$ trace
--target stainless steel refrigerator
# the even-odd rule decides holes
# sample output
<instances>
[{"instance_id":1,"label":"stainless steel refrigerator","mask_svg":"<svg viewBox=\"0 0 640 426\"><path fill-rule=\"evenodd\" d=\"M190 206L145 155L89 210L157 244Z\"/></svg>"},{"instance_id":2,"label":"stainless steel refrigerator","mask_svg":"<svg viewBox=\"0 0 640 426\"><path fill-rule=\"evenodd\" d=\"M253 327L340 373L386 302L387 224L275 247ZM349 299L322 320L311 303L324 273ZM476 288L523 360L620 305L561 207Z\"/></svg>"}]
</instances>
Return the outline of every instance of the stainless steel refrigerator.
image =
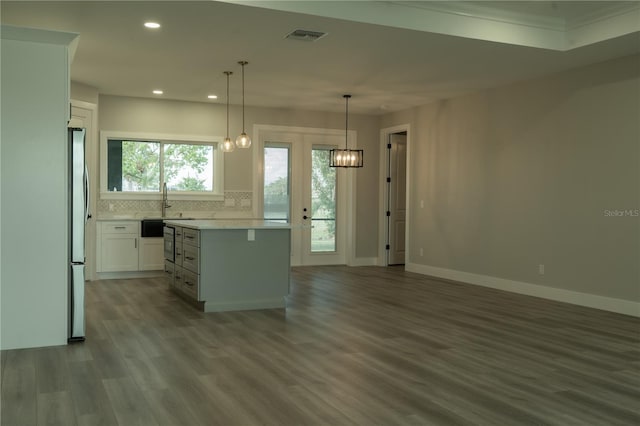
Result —
<instances>
[{"instance_id":1,"label":"stainless steel refrigerator","mask_svg":"<svg viewBox=\"0 0 640 426\"><path fill-rule=\"evenodd\" d=\"M85 129L75 128L69 128L69 198L70 202L69 211L69 256L70 268L69 291L69 329L68 342L80 342L85 340L85 313L84 309L85 277L85 224L90 217L89 210L89 189L88 172L85 160Z\"/></svg>"}]
</instances>

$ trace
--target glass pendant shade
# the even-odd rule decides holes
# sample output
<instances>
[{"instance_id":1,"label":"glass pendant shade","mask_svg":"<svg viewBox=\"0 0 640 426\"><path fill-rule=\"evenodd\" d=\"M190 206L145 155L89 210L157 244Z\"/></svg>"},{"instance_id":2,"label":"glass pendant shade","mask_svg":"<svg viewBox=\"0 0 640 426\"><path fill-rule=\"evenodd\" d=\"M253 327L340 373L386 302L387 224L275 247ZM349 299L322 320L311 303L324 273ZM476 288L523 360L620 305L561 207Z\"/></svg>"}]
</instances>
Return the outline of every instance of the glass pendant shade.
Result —
<instances>
[{"instance_id":1,"label":"glass pendant shade","mask_svg":"<svg viewBox=\"0 0 640 426\"><path fill-rule=\"evenodd\" d=\"M339 149L330 150L330 167L335 167L356 168L363 167L363 150Z\"/></svg>"},{"instance_id":2,"label":"glass pendant shade","mask_svg":"<svg viewBox=\"0 0 640 426\"><path fill-rule=\"evenodd\" d=\"M223 141L221 147L221 151L224 152L232 152L234 151L236 146L234 142L228 137L226 137Z\"/></svg>"},{"instance_id":3,"label":"glass pendant shade","mask_svg":"<svg viewBox=\"0 0 640 426\"><path fill-rule=\"evenodd\" d=\"M251 145L251 138L244 132L242 132L236 139L235 145L236 144L238 148L249 148Z\"/></svg>"}]
</instances>

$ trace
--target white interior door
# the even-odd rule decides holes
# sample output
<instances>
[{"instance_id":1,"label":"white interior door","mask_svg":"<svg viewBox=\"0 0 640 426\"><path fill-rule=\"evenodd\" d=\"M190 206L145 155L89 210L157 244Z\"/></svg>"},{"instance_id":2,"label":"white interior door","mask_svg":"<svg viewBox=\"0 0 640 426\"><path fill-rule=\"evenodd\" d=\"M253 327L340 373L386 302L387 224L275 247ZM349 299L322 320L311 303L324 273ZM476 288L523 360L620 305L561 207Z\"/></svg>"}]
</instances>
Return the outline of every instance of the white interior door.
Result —
<instances>
[{"instance_id":1,"label":"white interior door","mask_svg":"<svg viewBox=\"0 0 640 426\"><path fill-rule=\"evenodd\" d=\"M265 136L263 152L263 210L265 219L287 221L292 224L292 265L321 265L345 263L345 240L346 230L344 170L329 167L329 150L339 145L340 138L335 136L289 133L273 133Z\"/></svg>"},{"instance_id":2,"label":"white interior door","mask_svg":"<svg viewBox=\"0 0 640 426\"><path fill-rule=\"evenodd\" d=\"M388 218L388 236L389 252L388 265L394 265L405 264L405 250L406 243L405 239L406 219L406 135L400 134L390 134L389 163L389 193L388 197L389 203L388 209L389 213Z\"/></svg>"}]
</instances>

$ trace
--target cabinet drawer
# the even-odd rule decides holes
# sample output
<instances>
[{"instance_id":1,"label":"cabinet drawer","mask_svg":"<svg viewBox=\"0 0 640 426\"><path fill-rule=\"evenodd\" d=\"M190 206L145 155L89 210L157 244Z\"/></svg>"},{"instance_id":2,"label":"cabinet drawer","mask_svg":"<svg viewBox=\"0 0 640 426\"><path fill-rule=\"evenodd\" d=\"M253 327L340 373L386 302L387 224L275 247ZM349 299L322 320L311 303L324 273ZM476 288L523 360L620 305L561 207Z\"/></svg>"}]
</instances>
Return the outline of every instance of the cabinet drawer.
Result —
<instances>
[{"instance_id":1,"label":"cabinet drawer","mask_svg":"<svg viewBox=\"0 0 640 426\"><path fill-rule=\"evenodd\" d=\"M101 229L103 234L117 234L128 233L138 235L138 222L127 221L125 222L103 222L101 225Z\"/></svg>"},{"instance_id":2,"label":"cabinet drawer","mask_svg":"<svg viewBox=\"0 0 640 426\"><path fill-rule=\"evenodd\" d=\"M169 286L169 287L173 287L174 283L174 264L169 261L165 260L164 265L164 270Z\"/></svg>"},{"instance_id":3,"label":"cabinet drawer","mask_svg":"<svg viewBox=\"0 0 640 426\"><path fill-rule=\"evenodd\" d=\"M184 269L178 266L175 266L174 281L174 288L179 289L177 290L182 290L184 277Z\"/></svg>"},{"instance_id":4,"label":"cabinet drawer","mask_svg":"<svg viewBox=\"0 0 640 426\"><path fill-rule=\"evenodd\" d=\"M193 299L198 300L199 292L199 275L198 275L184 269L183 274L182 289L184 293L185 293Z\"/></svg>"},{"instance_id":5,"label":"cabinet drawer","mask_svg":"<svg viewBox=\"0 0 640 426\"><path fill-rule=\"evenodd\" d=\"M199 248L184 244L183 247L182 264L183 268L187 269L195 274L199 273Z\"/></svg>"},{"instance_id":6,"label":"cabinet drawer","mask_svg":"<svg viewBox=\"0 0 640 426\"><path fill-rule=\"evenodd\" d=\"M199 247L200 244L199 237L200 234L198 230L191 229L187 228L183 228L183 242L184 244L188 244Z\"/></svg>"},{"instance_id":7,"label":"cabinet drawer","mask_svg":"<svg viewBox=\"0 0 640 426\"><path fill-rule=\"evenodd\" d=\"M181 243L176 243L175 248L175 264L179 266L183 266L183 255L184 257L183 250L183 244Z\"/></svg>"},{"instance_id":8,"label":"cabinet drawer","mask_svg":"<svg viewBox=\"0 0 640 426\"><path fill-rule=\"evenodd\" d=\"M181 227L175 227L175 241L176 245L179 244L181 244L183 240L183 228Z\"/></svg>"}]
</instances>

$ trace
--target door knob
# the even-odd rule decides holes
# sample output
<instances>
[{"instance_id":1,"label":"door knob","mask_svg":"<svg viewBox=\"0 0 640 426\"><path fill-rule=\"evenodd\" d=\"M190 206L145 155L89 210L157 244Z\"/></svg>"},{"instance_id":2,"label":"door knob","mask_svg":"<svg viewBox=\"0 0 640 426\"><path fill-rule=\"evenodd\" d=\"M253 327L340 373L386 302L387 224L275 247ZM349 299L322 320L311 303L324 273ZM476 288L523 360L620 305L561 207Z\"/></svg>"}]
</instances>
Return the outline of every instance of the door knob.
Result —
<instances>
[{"instance_id":1,"label":"door knob","mask_svg":"<svg viewBox=\"0 0 640 426\"><path fill-rule=\"evenodd\" d=\"M308 216L304 215L303 218L304 220L308 219Z\"/></svg>"},{"instance_id":2,"label":"door knob","mask_svg":"<svg viewBox=\"0 0 640 426\"><path fill-rule=\"evenodd\" d=\"M303 208L303 211L306 212L307 210L307 208Z\"/></svg>"}]
</instances>

